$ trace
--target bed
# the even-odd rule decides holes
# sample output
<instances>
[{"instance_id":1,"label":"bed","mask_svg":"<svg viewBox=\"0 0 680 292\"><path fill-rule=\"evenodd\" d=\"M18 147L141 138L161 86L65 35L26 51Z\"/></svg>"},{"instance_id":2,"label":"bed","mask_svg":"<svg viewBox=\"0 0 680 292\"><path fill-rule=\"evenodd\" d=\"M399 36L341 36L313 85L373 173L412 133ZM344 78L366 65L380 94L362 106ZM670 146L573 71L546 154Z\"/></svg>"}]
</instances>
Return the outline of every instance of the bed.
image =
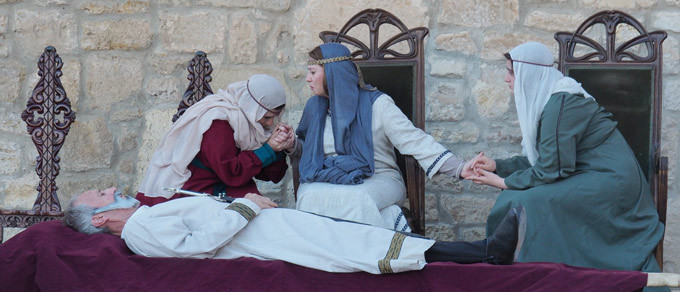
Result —
<instances>
[{"instance_id":1,"label":"bed","mask_svg":"<svg viewBox=\"0 0 680 292\"><path fill-rule=\"evenodd\" d=\"M435 263L426 265L423 270L387 275L376 275L365 273L330 273L303 267L281 261L265 261L249 258L231 260L209 259L149 258L133 254L119 237L106 234L85 235L66 227L59 219L63 216L53 181L58 173L58 151L68 131L68 126L75 118L60 82L61 60L53 47L48 47L38 62L40 79L31 100L50 101L60 105L61 116L70 118L68 123L56 122L60 144L44 150L49 156L39 157L38 166L45 165L45 169L36 168L41 180L38 197L32 210L0 210L0 235L3 227L29 227L0 245L0 291L558 291L636 291L648 285L678 287L680 276L676 274L649 274L631 271L615 271L581 268L552 263L521 263L505 266L482 264L463 265L452 263ZM212 91L208 85L212 68L205 53L198 52L189 64L189 86L180 104L174 120L188 107ZM34 128L54 127L55 121L43 121ZM34 110L42 105L29 101L28 108ZM24 120L33 120L25 113Z\"/></svg>"}]
</instances>

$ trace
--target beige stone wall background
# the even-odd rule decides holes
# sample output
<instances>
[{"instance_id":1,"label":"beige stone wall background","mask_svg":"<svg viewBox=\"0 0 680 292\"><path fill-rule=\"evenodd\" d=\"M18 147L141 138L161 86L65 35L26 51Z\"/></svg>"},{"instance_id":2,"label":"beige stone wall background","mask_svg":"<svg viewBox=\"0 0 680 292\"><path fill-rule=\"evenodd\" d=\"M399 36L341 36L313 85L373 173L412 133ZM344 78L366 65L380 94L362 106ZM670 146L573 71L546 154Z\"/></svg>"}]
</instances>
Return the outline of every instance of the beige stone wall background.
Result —
<instances>
[{"instance_id":1,"label":"beige stone wall background","mask_svg":"<svg viewBox=\"0 0 680 292\"><path fill-rule=\"evenodd\" d=\"M0 0L0 209L30 209L36 196L35 149L20 116L38 79L36 61L46 45L55 46L64 63L62 80L77 116L61 152L61 173L57 180L62 206L78 191L115 185L133 195L157 143L171 123L171 118L188 83L186 67L196 50L206 51L213 67L211 87L216 90L255 73L268 73L280 79L286 88L289 100L284 120L296 126L304 104L310 93L305 83L307 51L320 43L318 33L323 30L339 30L350 17L366 8L384 8L399 17L408 27L426 26L431 30L426 40L426 130L460 157L469 158L481 149L494 157L505 157L520 153L520 134L512 99L503 80L504 68L502 53L524 41L538 41L548 45L557 55L557 44L552 35L559 30L572 31L589 16L603 9L617 9L632 14L650 30L666 30L669 35L664 44L663 132L662 151L670 160L668 226L665 241L665 271L677 272L680 258L680 216L676 211L680 205L677 186L679 162L680 86L680 0L350 0L114 0ZM497 190L447 178L436 178L428 182L426 214L428 234L438 239L479 239L483 237L485 219L497 195ZM290 174L282 184L261 183L262 192L289 207L294 206ZM19 230L6 230L6 238Z\"/></svg>"}]
</instances>

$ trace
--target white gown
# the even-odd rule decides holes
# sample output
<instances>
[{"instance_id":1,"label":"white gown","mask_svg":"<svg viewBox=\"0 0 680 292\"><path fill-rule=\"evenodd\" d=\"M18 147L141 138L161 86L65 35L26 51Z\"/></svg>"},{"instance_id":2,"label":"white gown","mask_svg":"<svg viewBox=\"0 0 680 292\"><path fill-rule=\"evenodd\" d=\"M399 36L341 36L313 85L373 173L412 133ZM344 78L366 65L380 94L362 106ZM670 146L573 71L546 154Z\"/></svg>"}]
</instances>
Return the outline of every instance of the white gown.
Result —
<instances>
[{"instance_id":1,"label":"white gown","mask_svg":"<svg viewBox=\"0 0 680 292\"><path fill-rule=\"evenodd\" d=\"M297 194L296 209L337 218L369 224L394 230L397 225L395 221L400 213L400 209L397 205L406 197L406 189L403 179L396 162L395 146L403 155L413 155L430 179L435 175L447 159L454 155L444 147L435 141L434 138L415 126L394 103L390 96L383 94L376 99L372 108L372 127L375 168L375 173L361 184L355 185L344 185L319 182L300 184ZM324 132L324 152L326 156L336 155L330 117L327 117Z\"/></svg>"},{"instance_id":2,"label":"white gown","mask_svg":"<svg viewBox=\"0 0 680 292\"><path fill-rule=\"evenodd\" d=\"M422 269L425 264L424 252L434 244L433 240L406 236L386 229L348 222L340 222L327 218L291 209L279 208L262 210L251 201L243 198L237 199L231 204L218 202L210 198L192 197L172 200L152 207L142 206L127 221L121 235L130 249L137 254L153 257L209 258L232 259L243 257L284 261L303 266L330 272L353 272L362 271L375 274L390 273ZM245 218L249 215L254 217L249 221Z\"/></svg>"}]
</instances>

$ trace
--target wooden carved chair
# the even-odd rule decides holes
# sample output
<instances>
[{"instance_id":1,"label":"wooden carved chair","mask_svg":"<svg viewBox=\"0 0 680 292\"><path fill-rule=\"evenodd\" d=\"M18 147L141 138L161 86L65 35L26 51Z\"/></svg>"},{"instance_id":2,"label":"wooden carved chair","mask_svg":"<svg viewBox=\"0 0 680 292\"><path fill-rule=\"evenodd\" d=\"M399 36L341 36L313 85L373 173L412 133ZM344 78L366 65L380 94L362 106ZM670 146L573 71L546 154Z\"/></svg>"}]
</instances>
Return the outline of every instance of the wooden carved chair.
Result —
<instances>
[{"instance_id":1,"label":"wooden carved chair","mask_svg":"<svg viewBox=\"0 0 680 292\"><path fill-rule=\"evenodd\" d=\"M661 136L662 92L662 43L667 36L665 31L648 32L634 17L619 11L602 11L585 20L575 32L557 32L555 37L559 44L559 67L562 72L580 82L584 88L595 97L600 105L612 112L620 130L633 150L640 165L646 173L661 222L666 224L668 158L661 156L660 148ZM663 267L663 238L655 250L655 255L661 267Z\"/></svg>"},{"instance_id":2,"label":"wooden carved chair","mask_svg":"<svg viewBox=\"0 0 680 292\"><path fill-rule=\"evenodd\" d=\"M32 210L0 210L0 244L3 240L3 227L26 228L33 224L40 222L60 219L63 215L57 193L56 178L59 174L60 169L59 165L60 159L58 155L72 124L76 117L71 108L71 104L60 81L61 71L63 64L54 47L48 45L39 59L38 66L40 79L34 89L27 103L27 107L22 113L22 118L27 124L27 129L30 134L39 154L36 159L36 172L40 178L37 188L38 193Z\"/></svg>"},{"instance_id":3,"label":"wooden carved chair","mask_svg":"<svg viewBox=\"0 0 680 292\"><path fill-rule=\"evenodd\" d=\"M325 43L332 42L339 42L356 49L352 51L353 58L362 71L364 80L392 97L397 105L417 127L424 129L425 112L424 107L424 55L423 40L430 30L423 27L408 29L401 20L392 14L382 9L368 9L360 12L351 18L342 28L339 32L323 31L319 36ZM425 204L424 193L425 177L423 171L412 156L404 156L397 153L399 166L405 181L411 216L409 223L414 233L424 234L425 228ZM365 43L349 34L352 29L364 24L368 26L369 42ZM399 32L379 43L381 25L384 28L391 26ZM298 180L297 167L294 163L294 181L296 191Z\"/></svg>"}]
</instances>

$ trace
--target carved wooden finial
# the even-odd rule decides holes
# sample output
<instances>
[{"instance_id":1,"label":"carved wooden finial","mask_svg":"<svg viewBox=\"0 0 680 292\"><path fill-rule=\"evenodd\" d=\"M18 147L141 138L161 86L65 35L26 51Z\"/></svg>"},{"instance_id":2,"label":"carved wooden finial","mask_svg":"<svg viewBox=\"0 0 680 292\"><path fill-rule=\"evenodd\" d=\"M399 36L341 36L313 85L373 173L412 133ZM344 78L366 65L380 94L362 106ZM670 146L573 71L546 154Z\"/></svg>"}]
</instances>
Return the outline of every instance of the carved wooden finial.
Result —
<instances>
[{"instance_id":1,"label":"carved wooden finial","mask_svg":"<svg viewBox=\"0 0 680 292\"><path fill-rule=\"evenodd\" d=\"M211 80L212 66L207 58L207 54L201 51L197 51L194 58L190 62L187 68L189 73L187 78L190 82L179 104L177 112L172 119L174 123L185 111L185 110L208 95L213 94L213 92L209 84Z\"/></svg>"},{"instance_id":2,"label":"carved wooden finial","mask_svg":"<svg viewBox=\"0 0 680 292\"><path fill-rule=\"evenodd\" d=\"M32 94L27 103L27 107L22 113L21 117L27 124L27 129L30 134L39 154L36 158L36 171L40 180L37 187L38 195L33 207L34 211L62 211L56 192L58 188L55 181L60 169L59 164L60 159L58 153L62 146L69 131L71 123L75 120L76 116L71 108L71 104L61 83L60 78L62 74L61 69L63 64L54 47L48 45L39 59L38 64L40 79L34 89Z\"/></svg>"}]
</instances>

